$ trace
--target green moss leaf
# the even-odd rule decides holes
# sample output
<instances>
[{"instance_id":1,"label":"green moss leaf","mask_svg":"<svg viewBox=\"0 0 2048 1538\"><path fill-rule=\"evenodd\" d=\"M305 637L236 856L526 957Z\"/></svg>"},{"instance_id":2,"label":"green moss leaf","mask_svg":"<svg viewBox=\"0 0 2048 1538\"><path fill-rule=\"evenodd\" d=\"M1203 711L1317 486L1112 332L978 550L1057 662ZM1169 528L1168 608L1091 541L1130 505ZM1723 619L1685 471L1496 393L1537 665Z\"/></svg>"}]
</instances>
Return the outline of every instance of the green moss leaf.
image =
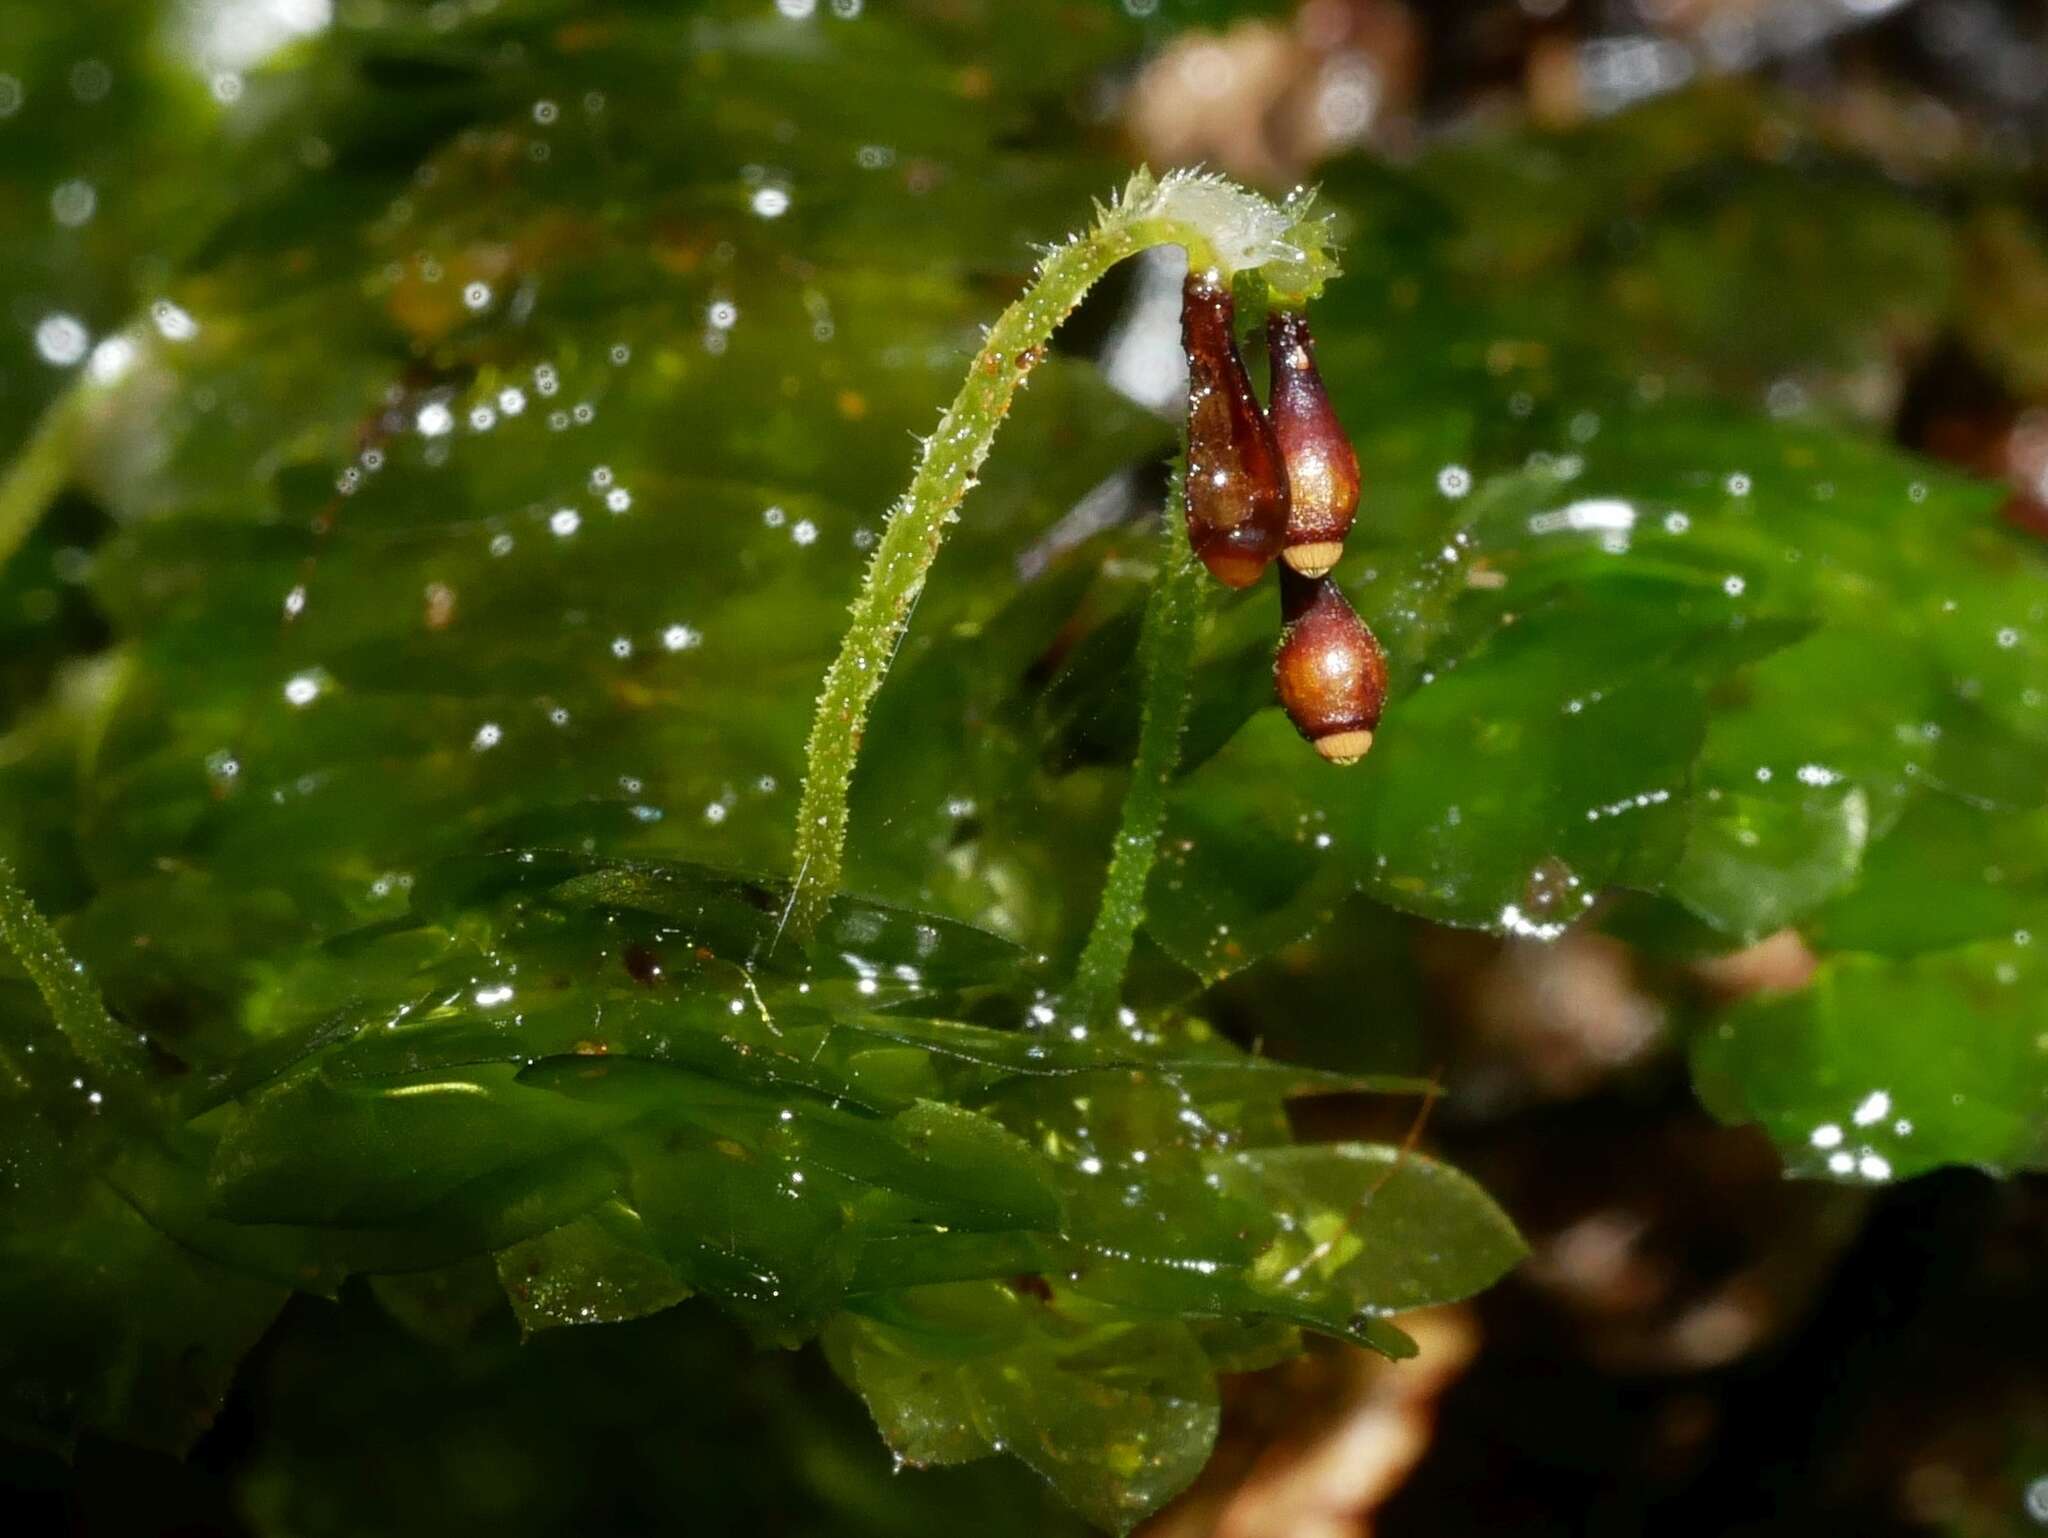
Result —
<instances>
[{"instance_id":1,"label":"green moss leaf","mask_svg":"<svg viewBox=\"0 0 2048 1538\"><path fill-rule=\"evenodd\" d=\"M1361 1313L1388 1313L1460 1300L1488 1286L1527 1253L1509 1220L1470 1178L1439 1162L1386 1146L1342 1145L1257 1150L1213 1161L1225 1191L1288 1213L1280 1234L1253 1266L1256 1286L1309 1299L1320 1313L1347 1305Z\"/></svg>"},{"instance_id":2,"label":"green moss leaf","mask_svg":"<svg viewBox=\"0 0 2048 1538\"><path fill-rule=\"evenodd\" d=\"M849 1317L833 1327L834 1356L869 1403L886 1439L902 1460L915 1464L960 1462L997 1450L1013 1452L1093 1522L1121 1533L1188 1484L1206 1461L1220 1421L1213 1370L1193 1332L1180 1323L1097 1323L1063 1312L1050 1302L992 1284L919 1289L881 1317Z\"/></svg>"},{"instance_id":3,"label":"green moss leaf","mask_svg":"<svg viewBox=\"0 0 2048 1538\"><path fill-rule=\"evenodd\" d=\"M106 1129L80 1117L27 1112L13 1104L0 1158L10 1192L0 1230L0 1435L66 1452L86 1433L118 1438L181 1455L207 1430L225 1398L236 1365L274 1318L287 1296L285 1286L208 1256L184 1244L116 1185L93 1172L107 1152ZM194 1171L166 1165L157 1184L198 1185Z\"/></svg>"},{"instance_id":4,"label":"green moss leaf","mask_svg":"<svg viewBox=\"0 0 2048 1538\"><path fill-rule=\"evenodd\" d=\"M1793 995L1749 1001L1700 1034L1693 1051L1694 1071L1710 1107L1726 1119L1759 1122L1796 1173L1851 1182L1883 1182L1954 1162L2005 1172L2048 1163L2048 1044L2036 993L2042 982L2038 947L2006 939L1898 960L1848 954L1829 960L1809 987Z\"/></svg>"},{"instance_id":5,"label":"green moss leaf","mask_svg":"<svg viewBox=\"0 0 2048 1538\"><path fill-rule=\"evenodd\" d=\"M569 1223L497 1252L497 1272L525 1333L573 1324L618 1322L660 1312L685 1299L690 1291L655 1247L639 1214L614 1198Z\"/></svg>"}]
</instances>

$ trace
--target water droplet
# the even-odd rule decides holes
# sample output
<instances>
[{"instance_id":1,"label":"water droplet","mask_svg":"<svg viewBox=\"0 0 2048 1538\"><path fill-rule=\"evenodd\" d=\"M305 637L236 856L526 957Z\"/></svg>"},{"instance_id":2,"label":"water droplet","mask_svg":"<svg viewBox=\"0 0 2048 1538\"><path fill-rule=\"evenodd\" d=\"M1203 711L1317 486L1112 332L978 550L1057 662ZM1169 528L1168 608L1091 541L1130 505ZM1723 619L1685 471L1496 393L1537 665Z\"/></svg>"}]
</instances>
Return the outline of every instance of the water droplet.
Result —
<instances>
[{"instance_id":1,"label":"water droplet","mask_svg":"<svg viewBox=\"0 0 2048 1538\"><path fill-rule=\"evenodd\" d=\"M77 228L90 221L96 209L97 195L92 184L81 179L72 179L59 184L52 192L50 202L52 216L57 223L67 228Z\"/></svg>"},{"instance_id":2,"label":"water droplet","mask_svg":"<svg viewBox=\"0 0 2048 1538\"><path fill-rule=\"evenodd\" d=\"M2024 1498L2024 1505L2031 1518L2044 1525L2048 1525L2048 1473L2034 1479L2027 1487Z\"/></svg>"},{"instance_id":3,"label":"water droplet","mask_svg":"<svg viewBox=\"0 0 2048 1538\"><path fill-rule=\"evenodd\" d=\"M87 367L88 375L96 384L107 385L115 383L127 373L137 357L136 344L125 336L113 336L105 339L93 348Z\"/></svg>"},{"instance_id":4,"label":"water droplet","mask_svg":"<svg viewBox=\"0 0 2048 1538\"><path fill-rule=\"evenodd\" d=\"M111 88L112 74L108 66L98 58L87 58L74 64L68 75L70 88L75 98L82 103L93 104L105 98Z\"/></svg>"},{"instance_id":5,"label":"water droplet","mask_svg":"<svg viewBox=\"0 0 2048 1538\"><path fill-rule=\"evenodd\" d=\"M1576 501L1561 509L1533 515L1528 521L1530 532L1540 534L1564 531L1626 533L1634 528L1638 514L1627 501L1611 498L1593 498Z\"/></svg>"},{"instance_id":6,"label":"water droplet","mask_svg":"<svg viewBox=\"0 0 2048 1538\"><path fill-rule=\"evenodd\" d=\"M34 334L36 350L43 360L54 366L67 367L74 365L85 357L91 339L83 324L75 317L60 311L46 316L37 326Z\"/></svg>"}]
</instances>

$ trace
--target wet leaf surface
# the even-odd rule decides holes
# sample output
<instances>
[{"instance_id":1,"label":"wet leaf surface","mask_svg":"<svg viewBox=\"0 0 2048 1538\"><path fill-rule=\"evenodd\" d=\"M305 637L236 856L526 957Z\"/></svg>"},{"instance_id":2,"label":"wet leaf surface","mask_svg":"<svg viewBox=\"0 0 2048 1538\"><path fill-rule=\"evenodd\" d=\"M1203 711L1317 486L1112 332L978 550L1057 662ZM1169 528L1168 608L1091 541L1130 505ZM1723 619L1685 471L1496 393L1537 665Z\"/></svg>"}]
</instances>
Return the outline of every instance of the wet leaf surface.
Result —
<instances>
[{"instance_id":1,"label":"wet leaf surface","mask_svg":"<svg viewBox=\"0 0 2048 1538\"><path fill-rule=\"evenodd\" d=\"M1983 322L1957 253L1971 215L1901 193L1746 94L1712 94L1577 133L1445 147L1406 170L1338 162L1325 180L1352 270L1317 307L1319 361L1367 483L1340 586L1388 645L1394 688L1376 747L1349 772L1319 762L1271 705L1272 595L1217 600L1198 654L1187 755L1151 897L1152 978L1113 1030L1077 1027L1059 998L1100 884L1137 717L1134 618L1159 557L1146 469L1171 436L1075 355L1041 363L917 609L855 782L851 891L808 943L786 933L789 837L812 698L914 445L1028 267L1125 169L1065 122L1146 25L1082 0L800 19L733 2L670 10L503 1L494 8L352 8L266 62L195 63L137 17L0 4L0 139L23 159L0 186L0 273L20 300L0 375L0 441L67 497L0 526L0 842L163 1070L156 1123L87 1080L12 969L1 979L7 1431L58 1445L85 1429L182 1449L290 1289L358 1298L361 1272L421 1340L457 1340L537 1425L552 1381L512 1354L513 1322L559 1372L606 1382L634 1353L556 1326L611 1322L667 1373L753 1371L679 1320L715 1305L767 1343L823 1338L899 1457L928 1465L1013 1453L1097 1524L1125 1528L1191 1480L1217 1433L1216 1372L1274 1358L1303 1328L1402 1353L1391 1312L1470 1295L1521 1254L1507 1219L1455 1170L1381 1145L1296 1145L1290 1098L1416 1085L1296 1068L1233 1045L1198 990L1268 960L1347 903L1528 937L1555 937L1618 888L1651 898L1718 949L1797 925L1827 954L1815 988L1704 1022L1693 1066L1714 1110L1765 1125L1798 1173L1871 1182L1955 1161L2012 1169L2043 1162L2038 890L2048 728L2048 571L1989 491L1880 444L1853 378L1902 339ZM1034 540L1105 487L1122 512L1027 569ZM1404 985L1340 1016L1404 1044L1424 1003ZM376 1381L414 1388L335 1411L367 1420L418 1395L396 1348ZM259 1491L262 1510L295 1521L313 1473ZM493 1270L511 1316L470 1306Z\"/></svg>"},{"instance_id":2,"label":"wet leaf surface","mask_svg":"<svg viewBox=\"0 0 2048 1538\"><path fill-rule=\"evenodd\" d=\"M1796 1174L1878 1183L1948 1163L1972 1163L2000 1173L2042 1167L2048 1160L2048 1046L2035 990L2040 982L2035 946L1996 940L1900 960L1848 953L1828 961L1810 986L1796 994L1747 1002L1700 1036L1694 1051L1695 1074L1709 1106L1730 1119L1756 1120L1773 1136ZM1957 1029L1958 1005L1971 1009L1970 1029Z\"/></svg>"}]
</instances>

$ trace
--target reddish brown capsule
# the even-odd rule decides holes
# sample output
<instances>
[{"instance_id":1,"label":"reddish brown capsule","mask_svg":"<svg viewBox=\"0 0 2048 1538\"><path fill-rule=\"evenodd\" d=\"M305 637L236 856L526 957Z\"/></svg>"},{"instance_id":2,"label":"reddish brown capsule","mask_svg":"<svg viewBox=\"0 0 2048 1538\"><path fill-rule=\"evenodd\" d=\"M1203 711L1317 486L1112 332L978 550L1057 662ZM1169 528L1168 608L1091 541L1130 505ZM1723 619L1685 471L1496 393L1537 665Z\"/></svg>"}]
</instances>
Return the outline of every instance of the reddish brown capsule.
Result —
<instances>
[{"instance_id":1,"label":"reddish brown capsule","mask_svg":"<svg viewBox=\"0 0 2048 1538\"><path fill-rule=\"evenodd\" d=\"M1379 643L1334 584L1321 577L1305 577L1284 566L1281 572L1283 632L1275 663L1276 692L1294 725L1327 760L1340 765L1354 763L1370 749L1386 694L1386 663Z\"/></svg>"},{"instance_id":2,"label":"reddish brown capsule","mask_svg":"<svg viewBox=\"0 0 2048 1538\"><path fill-rule=\"evenodd\" d=\"M1305 576L1319 577L1336 565L1354 517L1361 485L1357 455L1332 409L1315 363L1313 338L1304 313L1275 310L1267 319L1271 376L1270 416L1289 482L1290 507L1283 561Z\"/></svg>"},{"instance_id":3,"label":"reddish brown capsule","mask_svg":"<svg viewBox=\"0 0 2048 1538\"><path fill-rule=\"evenodd\" d=\"M1257 400L1233 333L1234 305L1228 289L1192 273L1184 286L1183 341L1189 367L1187 517L1191 546L1213 575L1230 587L1243 588L1253 584L1286 543L1287 487L1277 439Z\"/></svg>"}]
</instances>

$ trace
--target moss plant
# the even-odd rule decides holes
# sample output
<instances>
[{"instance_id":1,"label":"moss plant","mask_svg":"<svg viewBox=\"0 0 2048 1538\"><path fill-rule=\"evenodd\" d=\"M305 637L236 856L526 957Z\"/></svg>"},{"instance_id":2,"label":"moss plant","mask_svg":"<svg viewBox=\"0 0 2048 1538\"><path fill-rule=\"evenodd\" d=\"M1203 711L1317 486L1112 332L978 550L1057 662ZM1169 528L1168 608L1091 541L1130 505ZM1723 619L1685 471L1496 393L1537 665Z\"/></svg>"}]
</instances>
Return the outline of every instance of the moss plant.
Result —
<instances>
[{"instance_id":1,"label":"moss plant","mask_svg":"<svg viewBox=\"0 0 2048 1538\"><path fill-rule=\"evenodd\" d=\"M816 927L840 881L847 830L847 798L870 706L882 684L945 536L991 447L1016 390L1039 358L1052 333L1100 277L1120 261L1156 245L1181 245L1193 270L1212 271L1225 283L1252 275L1274 302L1298 302L1315 294L1335 270L1326 227L1306 199L1281 206L1214 176L1179 172L1157 180L1141 170L1086 231L1071 236L1044 256L1029 287L993 325L952 405L940 420L870 562L844 641L825 678L807 748L806 778L796 826L790 922L800 935ZM1120 840L1109 898L1120 914L1090 947L1082 991L1094 997L1110 986L1104 971L1127 949L1160 815L1150 790L1135 803ZM1186 669L1165 659L1165 648L1187 645L1193 628L1184 597L1175 597L1147 624L1148 656L1165 672ZM1154 694L1147 708L1150 761L1143 769L1171 773L1170 754L1180 732ZM1192 581L1176 547L1162 579L1176 588ZM1145 852L1122 855L1132 837Z\"/></svg>"}]
</instances>

